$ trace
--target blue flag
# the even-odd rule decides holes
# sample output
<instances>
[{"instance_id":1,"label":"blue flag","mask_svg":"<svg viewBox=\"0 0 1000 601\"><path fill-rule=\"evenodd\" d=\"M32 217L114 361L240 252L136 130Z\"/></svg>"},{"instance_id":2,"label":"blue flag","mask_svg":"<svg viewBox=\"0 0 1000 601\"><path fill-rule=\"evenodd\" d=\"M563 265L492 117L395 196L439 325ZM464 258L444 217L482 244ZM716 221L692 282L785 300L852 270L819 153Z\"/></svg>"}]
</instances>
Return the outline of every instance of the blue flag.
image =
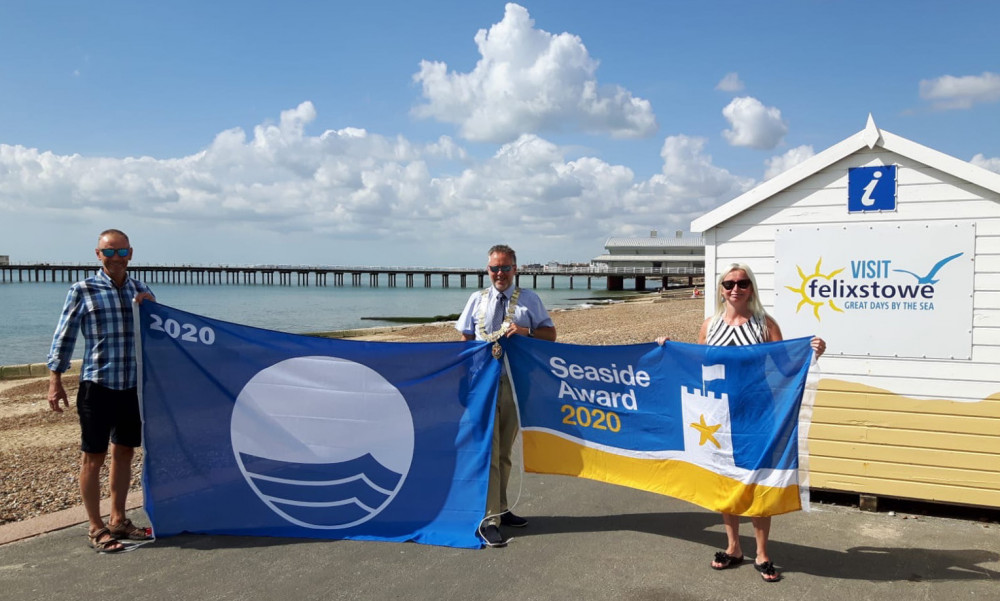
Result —
<instances>
[{"instance_id":1,"label":"blue flag","mask_svg":"<svg viewBox=\"0 0 1000 601\"><path fill-rule=\"evenodd\" d=\"M495 401L500 368L487 343L381 343L327 339L274 332L201 317L152 302L144 302L135 313L141 335L140 391L143 426L145 508L157 536L193 533L401 541L471 548L481 545L476 531L485 510Z\"/></svg>"},{"instance_id":2,"label":"blue flag","mask_svg":"<svg viewBox=\"0 0 1000 601\"><path fill-rule=\"evenodd\" d=\"M809 338L740 347L715 347L674 342L625 346L580 346L513 337L504 344L520 414L526 471L579 476L674 496L713 510L742 515L767 516L801 509L799 470L799 415L812 354Z\"/></svg>"}]
</instances>

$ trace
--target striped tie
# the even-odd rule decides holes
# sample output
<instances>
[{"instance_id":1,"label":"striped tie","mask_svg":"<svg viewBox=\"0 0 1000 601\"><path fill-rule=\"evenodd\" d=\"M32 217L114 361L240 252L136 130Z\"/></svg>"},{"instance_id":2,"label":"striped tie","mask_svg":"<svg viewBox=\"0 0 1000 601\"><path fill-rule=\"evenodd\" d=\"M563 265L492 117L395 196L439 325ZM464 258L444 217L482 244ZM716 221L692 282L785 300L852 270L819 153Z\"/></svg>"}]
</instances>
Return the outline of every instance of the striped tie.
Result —
<instances>
[{"instance_id":1,"label":"striped tie","mask_svg":"<svg viewBox=\"0 0 1000 601\"><path fill-rule=\"evenodd\" d=\"M492 326L490 332L497 332L501 327L505 318L506 308L506 298L504 294L500 293L497 296L497 300L492 319Z\"/></svg>"}]
</instances>

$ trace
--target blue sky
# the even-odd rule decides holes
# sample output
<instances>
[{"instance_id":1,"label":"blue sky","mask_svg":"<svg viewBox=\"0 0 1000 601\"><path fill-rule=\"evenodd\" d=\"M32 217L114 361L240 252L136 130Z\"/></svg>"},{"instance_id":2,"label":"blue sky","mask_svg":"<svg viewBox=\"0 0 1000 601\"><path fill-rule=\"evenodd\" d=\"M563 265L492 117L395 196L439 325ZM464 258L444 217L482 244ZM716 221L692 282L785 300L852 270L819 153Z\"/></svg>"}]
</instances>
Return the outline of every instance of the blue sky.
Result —
<instances>
[{"instance_id":1,"label":"blue sky","mask_svg":"<svg viewBox=\"0 0 1000 601\"><path fill-rule=\"evenodd\" d=\"M692 219L864 128L869 112L880 128L994 171L1000 171L1000 48L995 31L1000 3L911 1L611 2L549 0L542 2L265 2L5 1L0 10L0 248L15 261L89 261L97 231L114 226L129 232L139 261L152 263L478 265L489 245L503 241L517 248L521 262L585 261L601 253L606 237L687 230Z\"/></svg>"}]
</instances>

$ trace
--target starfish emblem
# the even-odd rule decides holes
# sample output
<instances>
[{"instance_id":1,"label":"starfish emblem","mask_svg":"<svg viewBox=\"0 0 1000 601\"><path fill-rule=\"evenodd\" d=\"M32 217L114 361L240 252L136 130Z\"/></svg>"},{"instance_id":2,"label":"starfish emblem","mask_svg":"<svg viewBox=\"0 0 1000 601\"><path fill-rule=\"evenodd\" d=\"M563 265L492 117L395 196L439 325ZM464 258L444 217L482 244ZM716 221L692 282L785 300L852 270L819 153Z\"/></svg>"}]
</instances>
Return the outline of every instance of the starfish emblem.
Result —
<instances>
[{"instance_id":1,"label":"starfish emblem","mask_svg":"<svg viewBox=\"0 0 1000 601\"><path fill-rule=\"evenodd\" d=\"M706 424L705 417L702 413L700 416L700 423L693 422L689 425L699 431L700 435L699 447L710 441L718 448L722 448L713 435L721 426L721 424L711 425Z\"/></svg>"}]
</instances>

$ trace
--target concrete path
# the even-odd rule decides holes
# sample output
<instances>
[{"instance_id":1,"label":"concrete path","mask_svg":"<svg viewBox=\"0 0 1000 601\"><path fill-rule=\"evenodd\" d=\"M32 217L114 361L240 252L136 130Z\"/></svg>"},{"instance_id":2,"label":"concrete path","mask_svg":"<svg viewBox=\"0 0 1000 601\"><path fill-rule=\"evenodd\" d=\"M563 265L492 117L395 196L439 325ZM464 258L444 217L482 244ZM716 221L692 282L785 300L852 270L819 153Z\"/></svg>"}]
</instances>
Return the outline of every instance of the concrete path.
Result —
<instances>
[{"instance_id":1,"label":"concrete path","mask_svg":"<svg viewBox=\"0 0 1000 601\"><path fill-rule=\"evenodd\" d=\"M0 598L54 601L87 598L135 598L153 600L271 600L397 599L434 601L479 599L656 600L767 599L773 601L971 599L1000 599L1000 524L979 521L865 512L842 506L813 504L813 510L775 517L770 552L786 578L777 584L763 583L751 564L754 545L749 524L743 526L743 542L748 561L736 569L711 571L709 561L725 540L719 516L674 499L590 481L566 477L527 475L517 512L532 520L527 528L511 532L516 537L506 549L460 550L414 544L187 535L158 540L125 554L99 556L86 546L84 523L0 546ZM133 518L145 522L141 509Z\"/></svg>"}]
</instances>

